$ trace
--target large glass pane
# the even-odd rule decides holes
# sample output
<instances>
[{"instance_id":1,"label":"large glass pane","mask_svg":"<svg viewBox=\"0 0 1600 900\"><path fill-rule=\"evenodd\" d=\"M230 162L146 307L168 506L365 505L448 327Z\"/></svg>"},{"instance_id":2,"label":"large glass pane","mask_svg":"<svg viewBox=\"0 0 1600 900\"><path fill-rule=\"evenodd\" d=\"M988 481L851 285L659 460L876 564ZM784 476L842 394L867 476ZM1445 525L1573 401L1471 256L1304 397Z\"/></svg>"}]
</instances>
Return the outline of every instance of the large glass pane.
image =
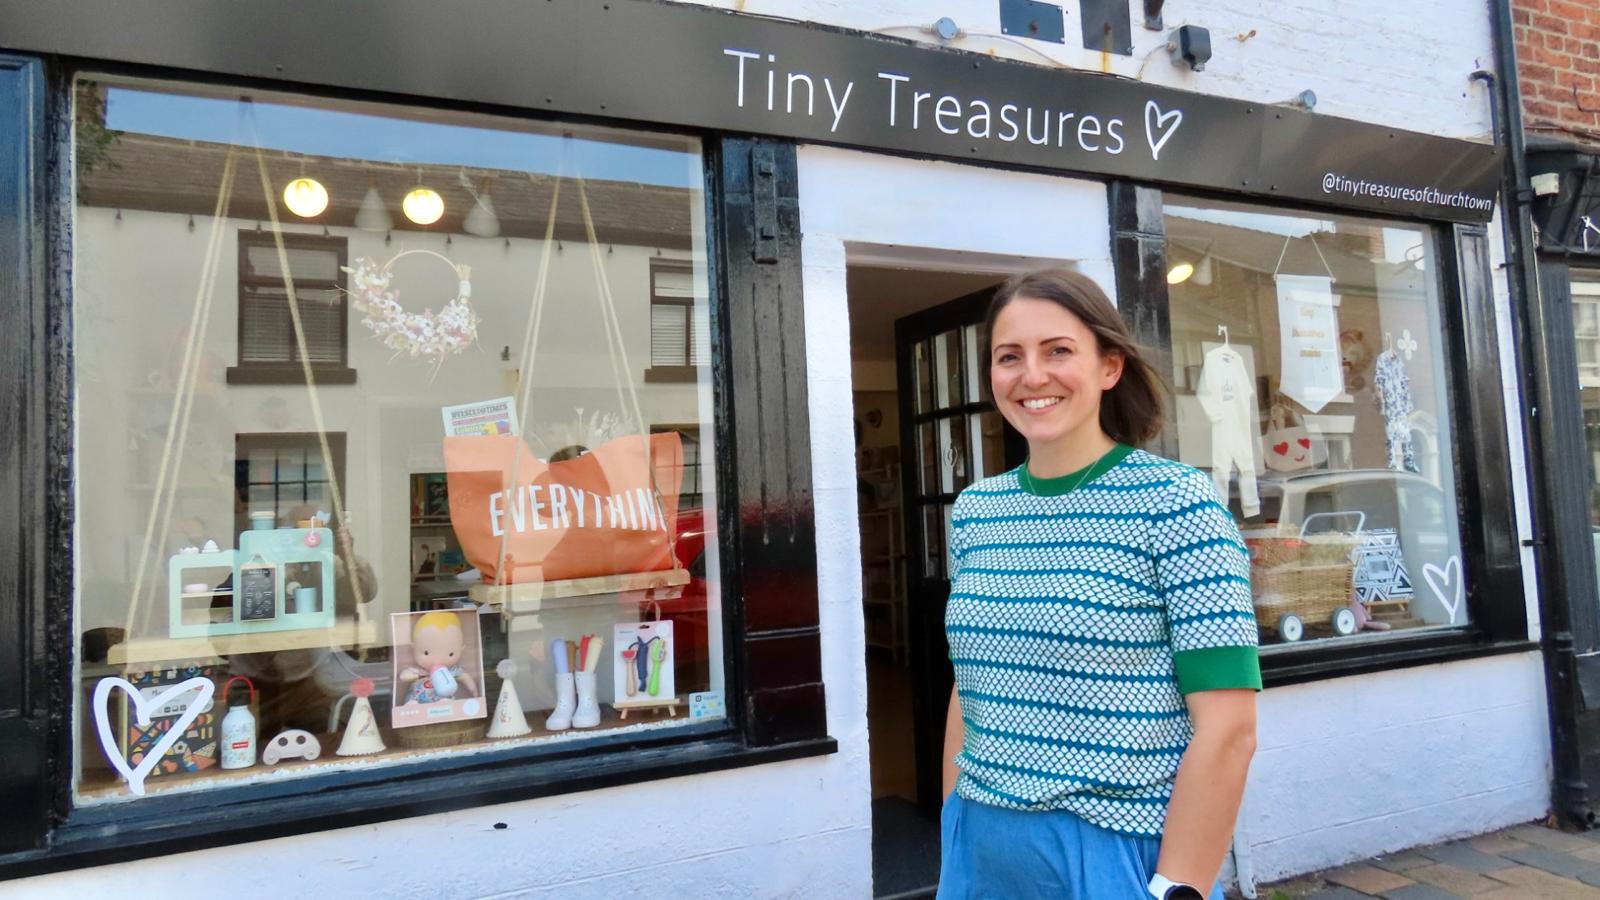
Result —
<instances>
[{"instance_id":1,"label":"large glass pane","mask_svg":"<svg viewBox=\"0 0 1600 900\"><path fill-rule=\"evenodd\" d=\"M933 387L933 356L930 343L926 341L918 341L912 348L914 365L916 376L914 384L915 394L915 409L918 414L928 413L934 410Z\"/></svg>"},{"instance_id":2,"label":"large glass pane","mask_svg":"<svg viewBox=\"0 0 1600 900\"><path fill-rule=\"evenodd\" d=\"M1446 363L1433 234L1428 228L1335 215L1289 214L1236 204L1168 196L1166 215L1179 459L1209 471L1252 550L1256 610L1264 641L1340 640L1467 623L1466 591L1456 510Z\"/></svg>"},{"instance_id":3,"label":"large glass pane","mask_svg":"<svg viewBox=\"0 0 1600 900\"><path fill-rule=\"evenodd\" d=\"M941 480L941 465L937 442L935 438L936 422L926 422L917 426L918 439L917 444L921 472L920 493L925 495L938 493L944 490Z\"/></svg>"},{"instance_id":4,"label":"large glass pane","mask_svg":"<svg viewBox=\"0 0 1600 900\"><path fill-rule=\"evenodd\" d=\"M935 403L937 409L945 409L960 401L961 394L960 371L960 349L959 334L955 332L944 332L933 337L933 367L935 382Z\"/></svg>"},{"instance_id":5,"label":"large glass pane","mask_svg":"<svg viewBox=\"0 0 1600 900\"><path fill-rule=\"evenodd\" d=\"M957 493L970 483L970 455L968 445L968 428L965 416L955 416L938 420L941 491L945 493Z\"/></svg>"},{"instance_id":6,"label":"large glass pane","mask_svg":"<svg viewBox=\"0 0 1600 900\"><path fill-rule=\"evenodd\" d=\"M151 793L217 789L259 777L411 763L561 734L676 727L690 716L621 718L626 709L684 710L693 693L723 689L714 484L714 396L700 345L709 341L702 152L695 138L279 94L102 78L77 84L74 297L78 418L77 482L94 511L81 519L78 802L95 805ZM651 362L696 370L688 381L645 381ZM165 694L147 726L127 685L147 700Z\"/></svg>"}]
</instances>

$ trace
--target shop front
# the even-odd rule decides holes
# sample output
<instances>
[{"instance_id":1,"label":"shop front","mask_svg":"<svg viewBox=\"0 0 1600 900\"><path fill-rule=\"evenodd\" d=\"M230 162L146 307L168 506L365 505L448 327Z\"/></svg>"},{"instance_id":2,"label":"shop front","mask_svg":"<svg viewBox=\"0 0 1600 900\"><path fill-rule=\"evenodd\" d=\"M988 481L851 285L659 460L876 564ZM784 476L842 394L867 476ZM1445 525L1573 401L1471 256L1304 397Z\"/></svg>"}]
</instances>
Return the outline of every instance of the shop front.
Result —
<instances>
[{"instance_id":1,"label":"shop front","mask_svg":"<svg viewBox=\"0 0 1600 900\"><path fill-rule=\"evenodd\" d=\"M1044 264L1074 266L1102 283L1161 362L1173 392L1160 453L1210 472L1250 545L1265 678L1259 752L1231 862L1240 884L1534 818L1549 806L1548 748L1541 663L1524 579L1522 455L1504 295L1490 276L1499 151L1484 143L852 33L662 3L558 0L470 13L419 3L252 8L224 21L202 0L166 0L158 20L114 2L0 5L0 250L6 512L0 615L0 875L43 896L102 891L128 877L230 879L240 892L354 894L401 882L450 897L545 891L693 896L864 896L914 892L925 885L950 660L942 636L949 507L964 486L1022 462L986 391L983 302L1009 273Z\"/></svg>"}]
</instances>

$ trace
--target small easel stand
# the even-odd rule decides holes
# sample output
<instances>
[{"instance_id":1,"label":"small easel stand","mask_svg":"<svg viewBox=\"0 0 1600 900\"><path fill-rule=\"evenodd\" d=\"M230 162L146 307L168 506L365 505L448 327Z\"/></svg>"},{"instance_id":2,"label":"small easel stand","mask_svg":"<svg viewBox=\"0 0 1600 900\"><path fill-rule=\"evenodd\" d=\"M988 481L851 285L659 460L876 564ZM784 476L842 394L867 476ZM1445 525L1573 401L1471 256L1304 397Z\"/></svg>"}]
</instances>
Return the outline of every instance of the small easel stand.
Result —
<instances>
[{"instance_id":1,"label":"small easel stand","mask_svg":"<svg viewBox=\"0 0 1600 900\"><path fill-rule=\"evenodd\" d=\"M640 711L649 710L659 715L664 709L670 717L675 717L679 703L678 697L655 700L614 703L613 707L618 710L621 719L626 720L630 711Z\"/></svg>"}]
</instances>

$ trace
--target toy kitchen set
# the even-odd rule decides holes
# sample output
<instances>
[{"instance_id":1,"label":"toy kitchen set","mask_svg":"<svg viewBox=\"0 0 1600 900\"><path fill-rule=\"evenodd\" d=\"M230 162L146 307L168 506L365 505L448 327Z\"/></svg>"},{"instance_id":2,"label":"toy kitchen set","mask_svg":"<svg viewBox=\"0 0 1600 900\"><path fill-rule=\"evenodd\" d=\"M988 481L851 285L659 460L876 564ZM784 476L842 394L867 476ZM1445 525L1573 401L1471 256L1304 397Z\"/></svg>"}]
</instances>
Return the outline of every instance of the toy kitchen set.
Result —
<instances>
[{"instance_id":1,"label":"toy kitchen set","mask_svg":"<svg viewBox=\"0 0 1600 900\"><path fill-rule=\"evenodd\" d=\"M186 548L169 559L168 617L171 638L193 638L332 627L335 621L333 535L322 518L306 519L291 528L275 528L273 512L251 513L252 528L240 534L239 549L219 549L211 542L204 549Z\"/></svg>"}]
</instances>

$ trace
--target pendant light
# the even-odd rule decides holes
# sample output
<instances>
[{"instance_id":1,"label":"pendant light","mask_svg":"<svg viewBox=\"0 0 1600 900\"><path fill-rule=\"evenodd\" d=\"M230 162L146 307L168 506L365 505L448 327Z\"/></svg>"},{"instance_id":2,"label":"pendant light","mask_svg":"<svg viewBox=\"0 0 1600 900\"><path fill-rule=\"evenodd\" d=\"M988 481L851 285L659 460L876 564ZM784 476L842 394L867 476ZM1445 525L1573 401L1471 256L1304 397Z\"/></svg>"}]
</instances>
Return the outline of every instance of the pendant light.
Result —
<instances>
[{"instance_id":1,"label":"pendant light","mask_svg":"<svg viewBox=\"0 0 1600 900\"><path fill-rule=\"evenodd\" d=\"M371 232L381 232L389 230L392 226L392 217L375 185L370 185L355 215L354 223L358 229Z\"/></svg>"},{"instance_id":2,"label":"pendant light","mask_svg":"<svg viewBox=\"0 0 1600 900\"><path fill-rule=\"evenodd\" d=\"M402 207L404 213L409 220L419 225L430 225L438 221L444 213L444 202L437 192L425 187L418 187L409 192L403 200Z\"/></svg>"},{"instance_id":3,"label":"pendant light","mask_svg":"<svg viewBox=\"0 0 1600 900\"><path fill-rule=\"evenodd\" d=\"M283 200L286 207L296 215L302 218L312 218L321 214L328 208L329 196L325 187L315 179L303 176L292 180L284 189Z\"/></svg>"},{"instance_id":4,"label":"pendant light","mask_svg":"<svg viewBox=\"0 0 1600 900\"><path fill-rule=\"evenodd\" d=\"M1170 267L1166 278L1168 285L1177 285L1187 281L1195 274L1195 264L1185 261L1181 261Z\"/></svg>"}]
</instances>

